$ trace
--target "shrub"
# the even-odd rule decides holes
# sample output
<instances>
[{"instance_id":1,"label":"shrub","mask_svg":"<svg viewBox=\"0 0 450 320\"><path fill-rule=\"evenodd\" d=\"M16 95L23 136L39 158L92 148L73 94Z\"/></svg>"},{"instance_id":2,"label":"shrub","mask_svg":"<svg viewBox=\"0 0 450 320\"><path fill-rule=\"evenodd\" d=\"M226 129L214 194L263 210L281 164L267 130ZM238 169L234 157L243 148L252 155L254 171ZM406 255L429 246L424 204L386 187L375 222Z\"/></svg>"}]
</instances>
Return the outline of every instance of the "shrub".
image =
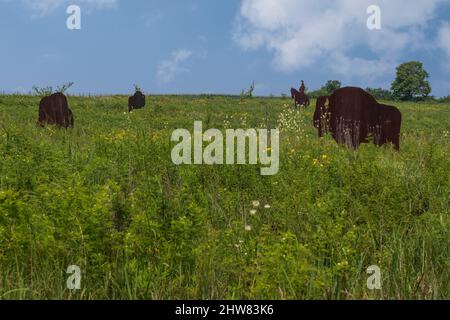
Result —
<instances>
[{"instance_id":1,"label":"shrub","mask_svg":"<svg viewBox=\"0 0 450 320\"><path fill-rule=\"evenodd\" d=\"M74 82L71 82L64 84L61 86L57 86L56 91L53 91L53 87L51 86L43 87L33 86L32 89L35 93L36 95L41 96L48 96L54 93L65 93L68 89L74 85Z\"/></svg>"}]
</instances>

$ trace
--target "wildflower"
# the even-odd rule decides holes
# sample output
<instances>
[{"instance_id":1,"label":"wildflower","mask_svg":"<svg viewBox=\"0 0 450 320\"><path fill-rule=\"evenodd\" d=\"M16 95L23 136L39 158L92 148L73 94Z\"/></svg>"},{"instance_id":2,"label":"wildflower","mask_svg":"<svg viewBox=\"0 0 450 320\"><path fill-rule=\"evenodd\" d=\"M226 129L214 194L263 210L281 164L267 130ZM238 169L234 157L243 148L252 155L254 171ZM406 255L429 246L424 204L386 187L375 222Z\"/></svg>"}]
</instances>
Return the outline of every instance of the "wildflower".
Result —
<instances>
[{"instance_id":1,"label":"wildflower","mask_svg":"<svg viewBox=\"0 0 450 320\"><path fill-rule=\"evenodd\" d=\"M126 134L127 133L123 130L121 131L116 133L115 138L118 140L123 140L125 138Z\"/></svg>"},{"instance_id":2,"label":"wildflower","mask_svg":"<svg viewBox=\"0 0 450 320\"><path fill-rule=\"evenodd\" d=\"M260 206L260 202L256 200L251 202L253 203L252 204L254 208L258 208Z\"/></svg>"},{"instance_id":3,"label":"wildflower","mask_svg":"<svg viewBox=\"0 0 450 320\"><path fill-rule=\"evenodd\" d=\"M256 215L257 211L258 210L253 209L251 210L250 211L250 215Z\"/></svg>"},{"instance_id":4,"label":"wildflower","mask_svg":"<svg viewBox=\"0 0 450 320\"><path fill-rule=\"evenodd\" d=\"M322 159L325 160L329 157L326 155L322 155Z\"/></svg>"},{"instance_id":5,"label":"wildflower","mask_svg":"<svg viewBox=\"0 0 450 320\"><path fill-rule=\"evenodd\" d=\"M245 231L251 231L252 229L253 228L249 225L245 225Z\"/></svg>"},{"instance_id":6,"label":"wildflower","mask_svg":"<svg viewBox=\"0 0 450 320\"><path fill-rule=\"evenodd\" d=\"M272 207L268 204L267 204L263 207L266 209L270 209Z\"/></svg>"}]
</instances>

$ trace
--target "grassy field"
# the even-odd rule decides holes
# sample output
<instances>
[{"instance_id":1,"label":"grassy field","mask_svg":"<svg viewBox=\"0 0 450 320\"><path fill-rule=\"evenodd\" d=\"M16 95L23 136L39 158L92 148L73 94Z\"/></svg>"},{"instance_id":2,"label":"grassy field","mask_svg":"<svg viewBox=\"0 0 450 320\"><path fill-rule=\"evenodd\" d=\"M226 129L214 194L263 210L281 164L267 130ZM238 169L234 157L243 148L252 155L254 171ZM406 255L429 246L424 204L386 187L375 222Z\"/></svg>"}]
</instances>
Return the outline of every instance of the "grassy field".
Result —
<instances>
[{"instance_id":1,"label":"grassy field","mask_svg":"<svg viewBox=\"0 0 450 320\"><path fill-rule=\"evenodd\" d=\"M330 137L319 139L312 126L313 107L298 112L291 107L291 101L279 98L256 98L243 101L230 97L149 97L146 109L127 114L127 97L68 97L76 118L75 129L40 128L36 126L39 98L30 96L0 96L0 299L450 299L450 105L394 103L403 113L401 151L365 144L357 152L337 145ZM203 121L204 129L280 127L280 172L274 176L260 176L258 166L174 166L171 160L171 132L179 127L193 131L194 120ZM66 268L77 264L82 269L82 288L78 292L66 289ZM378 264L382 273L382 290L368 290L366 268ZM261 202L256 214L249 214L254 200Z\"/></svg>"}]
</instances>

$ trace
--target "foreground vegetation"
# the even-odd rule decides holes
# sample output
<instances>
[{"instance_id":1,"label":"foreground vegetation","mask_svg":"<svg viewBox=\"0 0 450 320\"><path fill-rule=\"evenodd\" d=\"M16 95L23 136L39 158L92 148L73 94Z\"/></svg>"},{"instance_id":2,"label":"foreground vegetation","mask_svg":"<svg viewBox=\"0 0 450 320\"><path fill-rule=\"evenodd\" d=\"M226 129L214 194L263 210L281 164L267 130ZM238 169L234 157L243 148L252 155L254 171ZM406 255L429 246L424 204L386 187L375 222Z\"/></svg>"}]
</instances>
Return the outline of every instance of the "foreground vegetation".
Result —
<instances>
[{"instance_id":1,"label":"foreground vegetation","mask_svg":"<svg viewBox=\"0 0 450 320\"><path fill-rule=\"evenodd\" d=\"M0 299L381 299L450 299L450 239L449 209L450 203L450 105L396 103L403 113L402 143L400 152L367 144L355 151L337 145L330 138L318 139L312 127L312 107L305 111L295 111L287 99L243 99L228 97L149 97L147 108L127 114L127 97L68 98L77 120L74 130L36 127L38 98L30 96L0 96ZM280 172L274 176L260 176L258 166L174 166L170 158L172 130L179 128L192 130L194 119L203 121L204 128L254 128L279 127L281 131ZM382 273L382 290L369 291L366 285L366 268L378 264ZM82 271L82 289L70 292L66 287L68 265L79 265ZM259 201L259 207L253 212L253 201Z\"/></svg>"}]
</instances>

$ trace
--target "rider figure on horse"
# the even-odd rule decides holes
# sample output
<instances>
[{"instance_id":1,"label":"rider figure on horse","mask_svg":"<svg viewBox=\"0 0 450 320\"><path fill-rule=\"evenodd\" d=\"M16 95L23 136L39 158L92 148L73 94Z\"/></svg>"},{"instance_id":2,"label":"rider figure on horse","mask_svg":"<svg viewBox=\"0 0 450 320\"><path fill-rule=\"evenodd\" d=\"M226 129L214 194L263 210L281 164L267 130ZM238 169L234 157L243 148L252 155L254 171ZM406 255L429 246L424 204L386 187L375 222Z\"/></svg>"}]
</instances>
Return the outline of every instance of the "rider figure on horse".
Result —
<instances>
[{"instance_id":1,"label":"rider figure on horse","mask_svg":"<svg viewBox=\"0 0 450 320\"><path fill-rule=\"evenodd\" d=\"M301 84L299 91L298 91L294 88L291 89L291 95L294 100L296 106L302 106L306 108L307 107L310 105L310 101L308 97L305 92L306 90L306 88L303 80L302 79Z\"/></svg>"},{"instance_id":2,"label":"rider figure on horse","mask_svg":"<svg viewBox=\"0 0 450 320\"><path fill-rule=\"evenodd\" d=\"M303 80L301 80L301 85L299 91L301 93L305 93L305 90L306 88Z\"/></svg>"}]
</instances>

